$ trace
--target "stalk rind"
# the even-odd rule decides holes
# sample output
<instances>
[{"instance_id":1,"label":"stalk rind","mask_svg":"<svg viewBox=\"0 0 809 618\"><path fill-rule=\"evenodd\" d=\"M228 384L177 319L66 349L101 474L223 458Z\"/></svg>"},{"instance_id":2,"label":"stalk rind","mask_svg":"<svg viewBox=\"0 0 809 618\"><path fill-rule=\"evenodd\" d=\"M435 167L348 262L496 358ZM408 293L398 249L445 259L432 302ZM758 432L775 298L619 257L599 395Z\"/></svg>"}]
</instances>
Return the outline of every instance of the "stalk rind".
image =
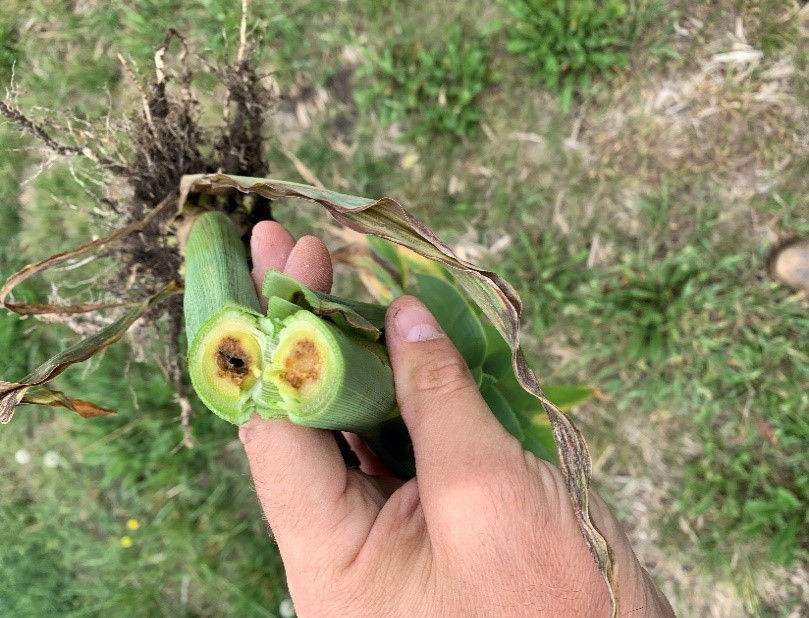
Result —
<instances>
[{"instance_id":1,"label":"stalk rind","mask_svg":"<svg viewBox=\"0 0 809 618\"><path fill-rule=\"evenodd\" d=\"M248 267L245 250L236 228L225 214L213 211L200 215L193 224L185 248L185 276L184 311L186 332L189 344L188 364L192 383L201 400L215 413L230 422L238 424L247 420L252 412L251 394L258 385L263 367L267 336L259 329L260 305Z\"/></svg>"},{"instance_id":2,"label":"stalk rind","mask_svg":"<svg viewBox=\"0 0 809 618\"><path fill-rule=\"evenodd\" d=\"M263 364L265 336L257 327L256 316L236 305L226 305L199 328L189 351L189 371L194 388L201 400L216 414L234 424L239 424L249 419L254 407L250 398L257 387L261 387L260 380Z\"/></svg>"},{"instance_id":3,"label":"stalk rind","mask_svg":"<svg viewBox=\"0 0 809 618\"><path fill-rule=\"evenodd\" d=\"M184 311L187 338L191 343L202 324L228 304L243 307L260 316L261 308L252 278L247 265L247 255L239 234L231 220L222 212L212 211L200 215L193 224L185 247L185 278Z\"/></svg>"},{"instance_id":4,"label":"stalk rind","mask_svg":"<svg viewBox=\"0 0 809 618\"><path fill-rule=\"evenodd\" d=\"M278 336L278 345L263 376L277 386L290 420L299 425L364 433L371 431L377 425L397 415L392 370L383 349L371 350L368 346L377 345L356 335L345 333L334 325L304 309L283 320Z\"/></svg>"}]
</instances>

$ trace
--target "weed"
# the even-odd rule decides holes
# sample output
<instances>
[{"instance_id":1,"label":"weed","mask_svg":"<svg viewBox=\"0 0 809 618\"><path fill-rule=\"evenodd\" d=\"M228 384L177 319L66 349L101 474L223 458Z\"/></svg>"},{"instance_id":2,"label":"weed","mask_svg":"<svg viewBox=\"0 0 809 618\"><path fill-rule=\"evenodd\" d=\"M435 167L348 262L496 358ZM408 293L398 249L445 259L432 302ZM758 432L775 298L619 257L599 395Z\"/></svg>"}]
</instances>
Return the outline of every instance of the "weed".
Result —
<instances>
[{"instance_id":1,"label":"weed","mask_svg":"<svg viewBox=\"0 0 809 618\"><path fill-rule=\"evenodd\" d=\"M455 24L449 28L445 41L430 46L417 39L390 43L379 53L370 50L366 51L366 61L358 71L358 78L365 83L355 91L355 98L362 111L375 110L383 126L401 122L405 124L405 136L421 142L443 132L460 139L473 135L482 119L477 101L487 85L489 74L485 50L481 42L464 31L460 25Z\"/></svg>"},{"instance_id":2,"label":"weed","mask_svg":"<svg viewBox=\"0 0 809 618\"><path fill-rule=\"evenodd\" d=\"M569 110L575 94L586 96L590 91L593 81L601 75L607 75L628 64L631 46L646 25L648 7L644 2L639 6L619 0L600 2L593 0L500 0L511 17L511 25L507 34L509 51L520 56L530 68L535 78L560 95L560 106L565 113Z\"/></svg>"},{"instance_id":3,"label":"weed","mask_svg":"<svg viewBox=\"0 0 809 618\"><path fill-rule=\"evenodd\" d=\"M750 35L751 43L766 54L771 55L796 44L799 39L799 17L793 3L783 2L779 0L745 0L739 8L740 14L744 16L745 24Z\"/></svg>"},{"instance_id":4,"label":"weed","mask_svg":"<svg viewBox=\"0 0 809 618\"><path fill-rule=\"evenodd\" d=\"M805 456L806 437L809 433L806 412L809 408L809 399L803 387L809 379L809 358L799 345L809 337L809 319L803 306L795 299L783 298L767 282L744 290L736 290L726 283L714 298L723 297L721 305L712 299L715 324L712 329L706 322L703 332L705 358L694 362L695 369L701 369L702 385L706 396L694 419L701 446L701 453L686 463L680 506L691 520L704 551L720 560L725 545L757 543L769 546L770 560L788 565L809 558L809 522L805 507L809 498L809 468ZM742 273L740 264L726 270L729 282ZM761 305L763 295L773 297L768 309Z\"/></svg>"},{"instance_id":5,"label":"weed","mask_svg":"<svg viewBox=\"0 0 809 618\"><path fill-rule=\"evenodd\" d=\"M559 315L561 309L575 297L579 285L588 279L590 275L585 267L588 251L582 250L571 252L551 234L537 234L522 230L517 235L516 242L509 246L508 253L499 268L508 279L517 283L525 303L525 311L531 318L534 334L541 338L555 322Z\"/></svg>"},{"instance_id":6,"label":"weed","mask_svg":"<svg viewBox=\"0 0 809 618\"><path fill-rule=\"evenodd\" d=\"M668 355L672 341L681 335L680 321L690 307L697 289L706 282L706 276L695 252L687 248L681 252L663 260L654 260L650 255L642 253L626 256L597 294L597 307L592 307L602 315L605 321L621 325L625 331L621 345L624 354L631 359L645 358L654 363L660 362Z\"/></svg>"},{"instance_id":7,"label":"weed","mask_svg":"<svg viewBox=\"0 0 809 618\"><path fill-rule=\"evenodd\" d=\"M690 528L703 555L713 558L716 569L727 561L727 547L743 552L748 558L767 546L770 560L787 565L809 557L805 504L809 501L809 466L803 453L809 426L805 419L809 401L803 386L809 378L809 358L799 343L809 338L809 318L803 303L760 277L765 255L751 251L745 255L713 245L690 242L677 252L662 258L640 252L596 277L592 285L584 288L585 325L583 345L592 371L600 367L600 384L628 405L652 412L662 408L683 416L693 445L688 455L676 463L681 481L675 509L671 512L672 528ZM675 442L686 437L669 436Z\"/></svg>"}]
</instances>

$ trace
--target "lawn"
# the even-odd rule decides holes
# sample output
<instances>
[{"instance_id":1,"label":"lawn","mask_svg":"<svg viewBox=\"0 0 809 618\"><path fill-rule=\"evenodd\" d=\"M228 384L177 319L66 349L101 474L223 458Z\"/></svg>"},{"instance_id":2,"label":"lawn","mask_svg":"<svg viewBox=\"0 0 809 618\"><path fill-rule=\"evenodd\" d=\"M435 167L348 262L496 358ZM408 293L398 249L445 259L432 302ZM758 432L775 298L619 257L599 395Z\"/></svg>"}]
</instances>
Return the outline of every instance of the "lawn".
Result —
<instances>
[{"instance_id":1,"label":"lawn","mask_svg":"<svg viewBox=\"0 0 809 618\"><path fill-rule=\"evenodd\" d=\"M546 0L441 3L299 0L255 2L248 25L258 65L277 85L281 96L267 113L266 155L273 177L311 182L356 195L397 197L461 255L503 274L519 291L525 303L523 334L531 363L548 383L588 382L597 396L571 412L592 447L595 484L623 521L638 553L682 616L797 616L809 612L809 393L809 300L772 282L766 268L769 252L783 240L809 232L809 8L796 0L641 0L595 3L559 31ZM184 448L179 407L156 354L133 355L127 342L59 379L71 392L119 410L117 416L86 420L35 407L24 407L0 433L0 615L241 615L277 615L287 608L282 567L256 502L235 430L194 403L194 449ZM116 56L120 53L147 81L155 49L169 26L182 31L199 54L213 61L235 57L241 3L220 1L57 2L5 0L0 15L0 76L20 107L59 135L137 110L137 90ZM85 187L93 168L48 152L8 123L0 125L0 276L113 229ZM0 314L0 379L16 379L75 336L63 325L18 318ZM332 224L314 211L277 206L275 216L299 233L314 229L335 249L342 243ZM21 289L17 298L56 297L64 272ZM201 78L201 117L212 124L220 91Z\"/></svg>"}]
</instances>

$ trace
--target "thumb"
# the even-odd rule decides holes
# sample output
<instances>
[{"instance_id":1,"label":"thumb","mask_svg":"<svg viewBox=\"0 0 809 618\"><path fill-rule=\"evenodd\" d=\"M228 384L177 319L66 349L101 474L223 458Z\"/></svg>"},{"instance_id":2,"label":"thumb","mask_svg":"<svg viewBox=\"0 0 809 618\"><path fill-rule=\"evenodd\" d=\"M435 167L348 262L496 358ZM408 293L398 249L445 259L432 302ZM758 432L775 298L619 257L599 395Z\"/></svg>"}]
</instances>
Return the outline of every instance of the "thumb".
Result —
<instances>
[{"instance_id":1,"label":"thumb","mask_svg":"<svg viewBox=\"0 0 809 618\"><path fill-rule=\"evenodd\" d=\"M496 457L502 458L504 447L511 438L496 419L481 396L474 380L462 357L426 307L417 298L405 296L393 302L387 311L386 340L393 367L397 399L404 420L413 441L419 485L425 489L435 483L439 486L475 475Z\"/></svg>"}]
</instances>

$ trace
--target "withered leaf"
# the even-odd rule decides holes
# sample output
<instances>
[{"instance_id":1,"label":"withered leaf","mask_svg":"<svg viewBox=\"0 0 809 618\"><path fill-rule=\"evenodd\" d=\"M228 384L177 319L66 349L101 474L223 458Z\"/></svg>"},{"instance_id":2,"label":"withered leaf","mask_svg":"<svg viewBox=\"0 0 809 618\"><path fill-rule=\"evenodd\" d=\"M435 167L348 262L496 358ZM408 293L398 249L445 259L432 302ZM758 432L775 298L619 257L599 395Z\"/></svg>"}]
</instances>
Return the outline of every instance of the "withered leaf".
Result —
<instances>
[{"instance_id":1,"label":"withered leaf","mask_svg":"<svg viewBox=\"0 0 809 618\"><path fill-rule=\"evenodd\" d=\"M369 250L367 246L354 243L332 252L332 262L350 265L358 275L365 287L377 302L388 304L397 296L402 294L401 278L397 279L398 273L387 268L387 264L381 262L374 253Z\"/></svg>"},{"instance_id":2,"label":"withered leaf","mask_svg":"<svg viewBox=\"0 0 809 618\"><path fill-rule=\"evenodd\" d=\"M180 287L173 281L160 291L129 309L114 322L95 333L81 340L44 362L19 382L0 382L0 423L9 423L17 406L23 403L38 403L66 407L84 416L97 416L105 409L85 401L72 399L59 392L43 386L55 378L72 365L88 359L119 340L128 329L147 309L179 291Z\"/></svg>"},{"instance_id":3,"label":"withered leaf","mask_svg":"<svg viewBox=\"0 0 809 618\"><path fill-rule=\"evenodd\" d=\"M113 303L62 305L39 303L33 303L29 304L12 302L7 300L8 296L14 288L32 276L57 265L63 262L111 243L143 229L162 212L175 202L176 195L168 195L143 218L115 231L108 235L71 250L56 254L38 262L26 265L23 269L11 275L0 289L0 302L6 309L22 315L67 314L85 313L105 309L135 306L140 303Z\"/></svg>"},{"instance_id":4,"label":"withered leaf","mask_svg":"<svg viewBox=\"0 0 809 618\"><path fill-rule=\"evenodd\" d=\"M231 190L261 195L269 199L298 198L320 204L339 222L356 231L389 240L406 247L425 257L442 263L452 269L453 277L502 335L512 350L512 363L518 380L524 389L539 400L549 417L567 488L581 532L594 559L608 586L612 602L612 616L618 616L618 607L612 553L604 538L594 525L589 512L589 492L591 473L591 460L585 440L570 418L564 415L543 393L535 375L526 362L519 343L521 301L515 290L503 279L493 272L481 269L461 259L426 226L412 216L396 201L387 197L374 199L350 195L298 183L268 179L214 174L187 176L181 180L180 206L182 210L190 193L222 193Z\"/></svg>"},{"instance_id":5,"label":"withered leaf","mask_svg":"<svg viewBox=\"0 0 809 618\"><path fill-rule=\"evenodd\" d=\"M37 386L29 389L23 397L21 404L34 404L45 405L55 407L61 406L75 412L84 418L89 418L116 414L113 410L99 406L89 401L78 399L73 399L67 396L63 392L44 386Z\"/></svg>"}]
</instances>

